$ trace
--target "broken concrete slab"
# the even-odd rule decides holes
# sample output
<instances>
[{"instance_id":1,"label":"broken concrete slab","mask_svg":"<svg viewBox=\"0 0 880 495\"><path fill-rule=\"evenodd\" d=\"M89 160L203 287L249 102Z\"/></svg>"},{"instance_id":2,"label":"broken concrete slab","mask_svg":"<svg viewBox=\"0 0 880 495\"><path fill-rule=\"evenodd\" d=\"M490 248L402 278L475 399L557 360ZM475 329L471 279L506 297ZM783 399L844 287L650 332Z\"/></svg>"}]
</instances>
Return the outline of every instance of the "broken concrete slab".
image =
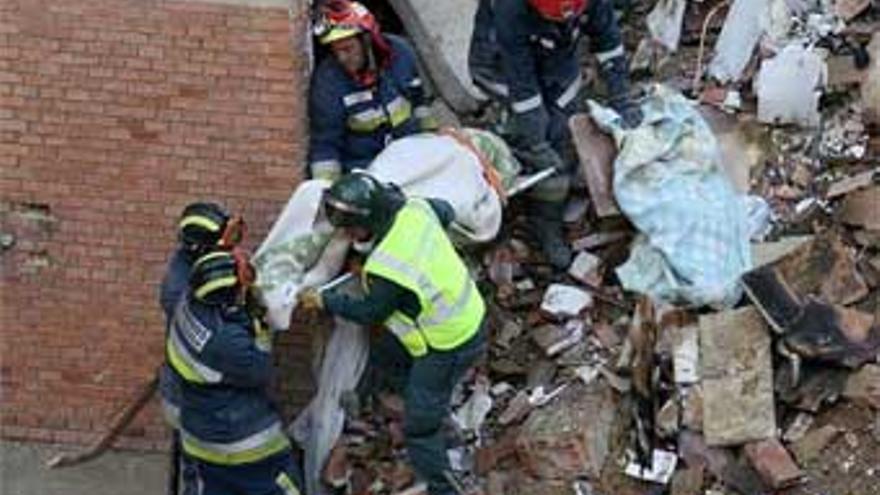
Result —
<instances>
[{"instance_id":1,"label":"broken concrete slab","mask_svg":"<svg viewBox=\"0 0 880 495\"><path fill-rule=\"evenodd\" d=\"M752 243L752 259L754 267L759 267L773 263L783 258L813 240L814 236L795 236L785 237L773 242Z\"/></svg>"},{"instance_id":2,"label":"broken concrete slab","mask_svg":"<svg viewBox=\"0 0 880 495\"><path fill-rule=\"evenodd\" d=\"M703 394L703 429L708 445L735 445L771 437L775 435L776 426L773 393L773 378L771 358L771 340L761 315L753 308L746 307L738 310L706 315L700 318L700 345Z\"/></svg>"},{"instance_id":3,"label":"broken concrete slab","mask_svg":"<svg viewBox=\"0 0 880 495\"><path fill-rule=\"evenodd\" d=\"M827 232L817 236L810 242L799 247L775 263L781 276L798 295L818 294L825 300L833 304L847 305L859 301L868 294L868 288L857 270L854 254L842 241L838 233Z\"/></svg>"},{"instance_id":4,"label":"broken concrete slab","mask_svg":"<svg viewBox=\"0 0 880 495\"><path fill-rule=\"evenodd\" d=\"M874 186L863 189L848 194L841 205L840 216L841 220L846 224L860 227L872 230L880 230L880 199L880 186Z\"/></svg>"},{"instance_id":5,"label":"broken concrete slab","mask_svg":"<svg viewBox=\"0 0 880 495\"><path fill-rule=\"evenodd\" d=\"M773 438L747 444L744 448L745 455L766 484L775 490L785 488L796 484L803 478L804 474L794 462L785 448L776 438Z\"/></svg>"},{"instance_id":6,"label":"broken concrete slab","mask_svg":"<svg viewBox=\"0 0 880 495\"><path fill-rule=\"evenodd\" d=\"M876 409L880 410L880 365L869 364L864 366L858 371L852 374L848 379L843 394L845 398L858 404L870 406Z\"/></svg>"},{"instance_id":7,"label":"broken concrete slab","mask_svg":"<svg viewBox=\"0 0 880 495\"><path fill-rule=\"evenodd\" d=\"M608 387L590 387L573 385L561 394L553 406L535 410L521 429L517 442L517 452L525 472L538 478L572 480L582 477L598 478L609 452L609 443L614 421L618 417L612 392Z\"/></svg>"},{"instance_id":8,"label":"broken concrete slab","mask_svg":"<svg viewBox=\"0 0 880 495\"><path fill-rule=\"evenodd\" d=\"M591 200L595 208L597 215L601 218L620 215L620 211L615 201L612 187L613 181L613 164L617 154L617 148L612 138L601 130L588 114L576 114L570 118L568 123L579 159L581 167L581 172L587 184Z\"/></svg>"},{"instance_id":9,"label":"broken concrete slab","mask_svg":"<svg viewBox=\"0 0 880 495\"><path fill-rule=\"evenodd\" d=\"M805 48L799 43L792 43L783 48L777 56L763 61L761 68L755 80L755 91L758 96L758 120L765 123L778 124L795 124L807 127L818 127L820 115L818 107L821 90L827 78L827 69L823 58L816 52L811 49Z\"/></svg>"},{"instance_id":10,"label":"broken concrete slab","mask_svg":"<svg viewBox=\"0 0 880 495\"><path fill-rule=\"evenodd\" d=\"M830 424L809 432L800 440L792 444L791 449L796 458L801 465L805 465L819 456L822 452L842 431L840 428Z\"/></svg>"},{"instance_id":11,"label":"broken concrete slab","mask_svg":"<svg viewBox=\"0 0 880 495\"><path fill-rule=\"evenodd\" d=\"M593 299L590 293L573 286L562 284L551 284L546 291L540 309L544 312L557 318L576 317L585 309L593 305Z\"/></svg>"},{"instance_id":12,"label":"broken concrete slab","mask_svg":"<svg viewBox=\"0 0 880 495\"><path fill-rule=\"evenodd\" d=\"M388 0L392 6L412 39L420 58L437 90L444 100L458 113L467 113L476 111L481 94L472 84L468 67L467 60L477 3L470 0L448 0L441 2L426 0Z\"/></svg>"},{"instance_id":13,"label":"broken concrete slab","mask_svg":"<svg viewBox=\"0 0 880 495\"><path fill-rule=\"evenodd\" d=\"M786 348L804 358L854 368L874 359L880 346L880 328L874 326L874 315L856 310L832 305L811 298L803 307L801 314L788 328L782 341Z\"/></svg>"}]
</instances>

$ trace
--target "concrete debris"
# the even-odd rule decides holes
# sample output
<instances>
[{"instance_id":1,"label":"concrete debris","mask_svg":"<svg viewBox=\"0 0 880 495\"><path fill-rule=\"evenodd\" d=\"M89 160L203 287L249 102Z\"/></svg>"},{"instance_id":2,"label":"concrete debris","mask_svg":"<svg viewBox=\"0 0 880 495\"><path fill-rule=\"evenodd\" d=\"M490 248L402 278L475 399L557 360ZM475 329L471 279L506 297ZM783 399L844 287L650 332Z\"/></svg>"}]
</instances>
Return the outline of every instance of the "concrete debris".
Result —
<instances>
[{"instance_id":1,"label":"concrete debris","mask_svg":"<svg viewBox=\"0 0 880 495\"><path fill-rule=\"evenodd\" d=\"M696 383L699 379L700 375L699 370L699 327L694 325L688 325L690 326L676 327L669 330L673 332L673 361L674 379L675 383L680 385Z\"/></svg>"},{"instance_id":2,"label":"concrete debris","mask_svg":"<svg viewBox=\"0 0 880 495\"><path fill-rule=\"evenodd\" d=\"M840 213L841 219L845 224L861 227L870 230L880 230L880 215L877 215L877 211L880 211L880 186L873 186L871 187L859 190L847 195L843 202Z\"/></svg>"},{"instance_id":3,"label":"concrete debris","mask_svg":"<svg viewBox=\"0 0 880 495\"><path fill-rule=\"evenodd\" d=\"M811 298L803 307L800 315L790 326L782 341L786 348L806 359L828 362L851 368L857 368L863 364L874 359L880 349L880 326L875 326L873 315L846 308L830 305Z\"/></svg>"},{"instance_id":4,"label":"concrete debris","mask_svg":"<svg viewBox=\"0 0 880 495\"><path fill-rule=\"evenodd\" d=\"M797 483L803 478L804 474L794 462L788 452L777 439L772 438L745 445L744 451L751 464L759 474L764 482L774 490L785 488Z\"/></svg>"},{"instance_id":5,"label":"concrete debris","mask_svg":"<svg viewBox=\"0 0 880 495\"><path fill-rule=\"evenodd\" d=\"M871 4L871 0L837 0L835 3L835 10L838 16L843 20L848 22L866 10Z\"/></svg>"},{"instance_id":6,"label":"concrete debris","mask_svg":"<svg viewBox=\"0 0 880 495\"><path fill-rule=\"evenodd\" d=\"M521 429L517 442L518 456L525 471L537 478L571 481L584 476L598 478L609 451L609 442L613 424L618 415L610 390L606 388L590 389L577 385L571 387L563 393L554 406L535 410Z\"/></svg>"},{"instance_id":7,"label":"concrete debris","mask_svg":"<svg viewBox=\"0 0 880 495\"><path fill-rule=\"evenodd\" d=\"M590 293L573 286L561 284L551 284L546 291L540 309L544 312L557 318L565 318L576 317L585 309L593 305L593 299Z\"/></svg>"},{"instance_id":8,"label":"concrete debris","mask_svg":"<svg viewBox=\"0 0 880 495\"><path fill-rule=\"evenodd\" d=\"M801 465L805 465L820 456L824 449L843 431L839 428L829 424L808 433L800 440L793 443L791 449L796 458Z\"/></svg>"},{"instance_id":9,"label":"concrete debris","mask_svg":"<svg viewBox=\"0 0 880 495\"><path fill-rule=\"evenodd\" d=\"M584 336L584 322L579 320L570 320L565 325L561 326L553 324L546 324L532 331L532 337L534 341L544 352L546 356L551 357L557 355L573 346L582 340Z\"/></svg>"},{"instance_id":10,"label":"concrete debris","mask_svg":"<svg viewBox=\"0 0 880 495\"><path fill-rule=\"evenodd\" d=\"M493 344L503 349L509 349L513 343L523 332L523 325L514 318L505 318L501 324L499 331L495 335L493 339Z\"/></svg>"},{"instance_id":11,"label":"concrete debris","mask_svg":"<svg viewBox=\"0 0 880 495\"><path fill-rule=\"evenodd\" d=\"M770 338L760 314L752 307L702 316L700 320L700 346L703 386L704 432L709 445L734 445L775 436L776 427L773 394L773 376L771 362Z\"/></svg>"},{"instance_id":12,"label":"concrete debris","mask_svg":"<svg viewBox=\"0 0 880 495\"><path fill-rule=\"evenodd\" d=\"M872 184L875 176L880 176L879 169L875 168L840 180L831 185L827 191L825 197L831 199L848 194L859 189L864 188Z\"/></svg>"},{"instance_id":13,"label":"concrete debris","mask_svg":"<svg viewBox=\"0 0 880 495\"><path fill-rule=\"evenodd\" d=\"M661 438L674 438L678 432L680 427L681 407L677 399L673 397L664 404L656 414L655 427L657 435Z\"/></svg>"},{"instance_id":14,"label":"concrete debris","mask_svg":"<svg viewBox=\"0 0 880 495\"><path fill-rule=\"evenodd\" d=\"M688 389L684 395L682 407L682 426L694 432L702 432L703 428L703 394L701 386L696 386Z\"/></svg>"},{"instance_id":15,"label":"concrete debris","mask_svg":"<svg viewBox=\"0 0 880 495\"><path fill-rule=\"evenodd\" d=\"M529 394L524 391L520 391L510 402L505 410L501 414L498 420L499 424L504 426L519 422L525 418L532 409L533 407L529 399Z\"/></svg>"},{"instance_id":16,"label":"concrete debris","mask_svg":"<svg viewBox=\"0 0 880 495\"><path fill-rule=\"evenodd\" d=\"M453 414L453 419L461 429L473 432L479 432L480 428L485 421L493 406L493 400L490 394L488 377L483 376L476 380L473 392L466 402Z\"/></svg>"},{"instance_id":17,"label":"concrete debris","mask_svg":"<svg viewBox=\"0 0 880 495\"><path fill-rule=\"evenodd\" d=\"M667 484L675 471L678 460L678 456L674 453L658 449L655 449L652 454L652 459L650 468L641 465L635 461L630 462L625 469L625 473L630 476L647 481L663 484Z\"/></svg>"},{"instance_id":18,"label":"concrete debris","mask_svg":"<svg viewBox=\"0 0 880 495\"><path fill-rule=\"evenodd\" d=\"M818 53L797 43L792 43L784 48L776 57L764 61L755 81L755 91L758 96L758 121L774 124L796 124L808 127L818 127L820 116L818 107L821 90L827 78L827 69L824 61Z\"/></svg>"},{"instance_id":19,"label":"concrete debris","mask_svg":"<svg viewBox=\"0 0 880 495\"><path fill-rule=\"evenodd\" d=\"M628 238L632 234L622 231L617 231L615 232L602 232L596 233L574 240L571 245L572 249L577 251L584 250L592 250L612 244Z\"/></svg>"},{"instance_id":20,"label":"concrete debris","mask_svg":"<svg viewBox=\"0 0 880 495\"><path fill-rule=\"evenodd\" d=\"M704 471L701 467L690 467L677 471L673 476L670 491L672 495L703 495Z\"/></svg>"},{"instance_id":21,"label":"concrete debris","mask_svg":"<svg viewBox=\"0 0 880 495\"><path fill-rule=\"evenodd\" d=\"M812 426L815 420L815 416L805 412L799 412L785 431L782 438L787 443L792 443L801 440L806 434Z\"/></svg>"},{"instance_id":22,"label":"concrete debris","mask_svg":"<svg viewBox=\"0 0 880 495\"><path fill-rule=\"evenodd\" d=\"M755 267L760 267L774 263L807 244L813 240L813 236L792 236L782 238L772 242L765 242L752 244L752 259Z\"/></svg>"},{"instance_id":23,"label":"concrete debris","mask_svg":"<svg viewBox=\"0 0 880 495\"><path fill-rule=\"evenodd\" d=\"M868 364L863 367L848 378L843 394L845 398L858 404L866 405L878 410L880 410L880 365Z\"/></svg>"},{"instance_id":24,"label":"concrete debris","mask_svg":"<svg viewBox=\"0 0 880 495\"><path fill-rule=\"evenodd\" d=\"M568 273L575 279L593 286L597 286L601 285L601 280L599 270L601 262L600 258L586 251L582 251L577 254L569 269Z\"/></svg>"},{"instance_id":25,"label":"concrete debris","mask_svg":"<svg viewBox=\"0 0 880 495\"><path fill-rule=\"evenodd\" d=\"M578 114L571 117L569 125L577 154L580 162L582 175L586 181L592 203L596 212L599 217L607 217L619 215L620 211L615 201L612 189L613 171L613 163L617 155L617 148L611 137L600 129L587 114Z\"/></svg>"}]
</instances>

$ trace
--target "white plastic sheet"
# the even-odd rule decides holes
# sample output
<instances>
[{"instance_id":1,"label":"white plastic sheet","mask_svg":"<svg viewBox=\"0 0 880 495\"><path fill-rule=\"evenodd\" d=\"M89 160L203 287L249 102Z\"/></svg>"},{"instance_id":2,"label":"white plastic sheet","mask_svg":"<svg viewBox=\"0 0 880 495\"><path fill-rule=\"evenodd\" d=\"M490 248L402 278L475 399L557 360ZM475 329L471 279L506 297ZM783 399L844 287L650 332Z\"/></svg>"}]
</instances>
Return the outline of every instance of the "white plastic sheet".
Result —
<instances>
[{"instance_id":1,"label":"white plastic sheet","mask_svg":"<svg viewBox=\"0 0 880 495\"><path fill-rule=\"evenodd\" d=\"M368 171L380 180L398 184L408 196L437 197L449 201L456 213L456 219L466 234L460 239L465 242L483 242L493 239L501 226L502 200L487 178L485 165L498 172L502 186L510 187L521 168L503 141L488 132L471 129L459 130L459 139L445 135L426 134L407 137L391 143L370 166ZM274 330L287 330L299 290L327 282L340 272L350 244L319 218L321 195L329 185L325 180L304 181L294 193L253 259L258 272L257 284L268 310L268 322ZM345 416L339 402L342 394L355 388L366 365L369 349L366 331L353 323L337 319L320 366L317 395L291 426L290 432L305 451L306 494L313 495L325 493L320 481L320 473L331 449L342 431Z\"/></svg>"},{"instance_id":2,"label":"white plastic sheet","mask_svg":"<svg viewBox=\"0 0 880 495\"><path fill-rule=\"evenodd\" d=\"M653 87L642 105L645 120L638 128L630 130L622 128L619 114L590 101L592 116L599 126L611 132L620 150L614 165L614 195L623 212L641 232L633 245L628 261L616 270L625 289L645 293L659 301L677 304L732 306L741 296L736 280L751 267L749 244L749 226L743 198L736 193L721 164L721 156L716 139L694 104L670 88L658 85Z\"/></svg>"}]
</instances>

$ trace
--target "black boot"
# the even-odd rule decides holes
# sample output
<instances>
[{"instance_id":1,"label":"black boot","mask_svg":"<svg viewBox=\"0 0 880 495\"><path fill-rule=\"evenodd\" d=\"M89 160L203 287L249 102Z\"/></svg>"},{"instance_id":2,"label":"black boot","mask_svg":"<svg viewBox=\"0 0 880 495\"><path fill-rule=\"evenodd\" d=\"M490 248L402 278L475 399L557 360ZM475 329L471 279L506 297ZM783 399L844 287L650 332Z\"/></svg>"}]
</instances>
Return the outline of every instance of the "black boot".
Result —
<instances>
[{"instance_id":1,"label":"black boot","mask_svg":"<svg viewBox=\"0 0 880 495\"><path fill-rule=\"evenodd\" d=\"M545 257L550 264L557 269L564 270L569 267L572 257L572 252L563 235L563 222L564 202L533 201L530 221L532 234L537 238Z\"/></svg>"}]
</instances>

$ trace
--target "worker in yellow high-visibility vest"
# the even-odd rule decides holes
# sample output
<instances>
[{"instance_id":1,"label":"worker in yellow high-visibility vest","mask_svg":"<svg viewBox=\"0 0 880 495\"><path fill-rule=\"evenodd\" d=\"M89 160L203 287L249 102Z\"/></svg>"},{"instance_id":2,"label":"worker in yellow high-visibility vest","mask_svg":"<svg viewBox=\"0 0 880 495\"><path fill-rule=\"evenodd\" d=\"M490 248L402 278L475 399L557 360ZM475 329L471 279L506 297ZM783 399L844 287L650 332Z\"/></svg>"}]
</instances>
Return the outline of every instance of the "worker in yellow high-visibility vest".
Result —
<instances>
[{"instance_id":1,"label":"worker in yellow high-visibility vest","mask_svg":"<svg viewBox=\"0 0 880 495\"><path fill-rule=\"evenodd\" d=\"M394 185L381 183L364 172L354 172L337 180L326 193L323 204L329 220L335 227L343 229L353 241L373 245L361 270L365 296L355 297L338 292L306 290L299 297L303 307L321 308L331 313L364 325L383 324L396 339L397 347L406 357L402 370L405 408L404 432L410 461L417 474L427 482L430 495L450 495L456 493L448 480L450 470L442 424L449 412L452 389L485 349L485 304L467 268L453 246L444 229L454 218L454 210L445 200L407 198ZM387 340L380 348L388 349Z\"/></svg>"}]
</instances>

